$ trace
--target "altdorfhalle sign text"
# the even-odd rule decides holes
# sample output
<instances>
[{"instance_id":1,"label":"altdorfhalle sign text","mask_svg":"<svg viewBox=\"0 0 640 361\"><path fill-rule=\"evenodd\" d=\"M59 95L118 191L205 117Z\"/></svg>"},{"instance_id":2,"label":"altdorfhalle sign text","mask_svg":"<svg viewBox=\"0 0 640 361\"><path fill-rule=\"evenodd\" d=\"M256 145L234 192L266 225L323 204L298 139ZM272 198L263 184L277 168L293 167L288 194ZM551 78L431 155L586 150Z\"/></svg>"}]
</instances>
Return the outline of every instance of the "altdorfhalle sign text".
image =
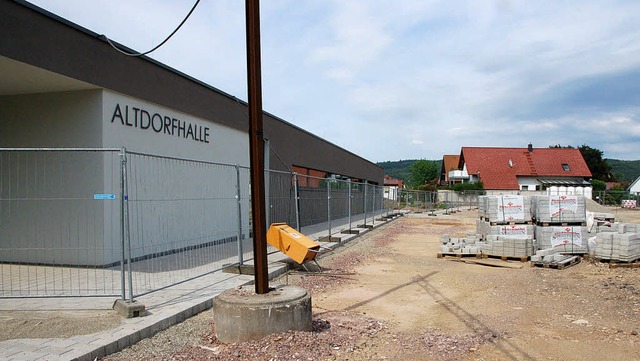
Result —
<instances>
[{"instance_id":1,"label":"altdorfhalle sign text","mask_svg":"<svg viewBox=\"0 0 640 361\"><path fill-rule=\"evenodd\" d=\"M127 105L122 106L117 102L111 119L111 123L119 122L121 125L152 131L159 134L164 134L168 135L205 143L209 143L210 129L211 128L185 121L163 114L156 112L151 112L144 109Z\"/></svg>"}]
</instances>

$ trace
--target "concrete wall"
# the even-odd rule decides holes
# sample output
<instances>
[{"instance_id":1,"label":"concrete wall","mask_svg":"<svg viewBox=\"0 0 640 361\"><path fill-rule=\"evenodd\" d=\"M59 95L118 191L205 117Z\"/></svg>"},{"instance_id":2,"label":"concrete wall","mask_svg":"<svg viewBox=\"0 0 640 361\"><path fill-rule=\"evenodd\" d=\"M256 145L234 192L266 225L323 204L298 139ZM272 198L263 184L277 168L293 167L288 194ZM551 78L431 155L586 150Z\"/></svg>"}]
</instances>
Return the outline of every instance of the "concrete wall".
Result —
<instances>
[{"instance_id":1,"label":"concrete wall","mask_svg":"<svg viewBox=\"0 0 640 361\"><path fill-rule=\"evenodd\" d=\"M101 118L101 91L90 91L62 92L56 93L0 96L0 134L2 147L102 147L101 134L102 125L94 120Z\"/></svg>"},{"instance_id":2,"label":"concrete wall","mask_svg":"<svg viewBox=\"0 0 640 361\"><path fill-rule=\"evenodd\" d=\"M366 180L379 185L383 185L384 170L377 165L303 130L270 115L266 113L264 124L265 137L269 140L271 151L269 156L271 169L286 171L293 165L327 172L348 177Z\"/></svg>"},{"instance_id":3,"label":"concrete wall","mask_svg":"<svg viewBox=\"0 0 640 361\"><path fill-rule=\"evenodd\" d=\"M23 152L0 153L0 175L2 198L7 200L0 205L0 243L5 250L0 260L6 262L88 265L103 265L117 262L120 257L120 158L117 152ZM0 97L0 132L7 147L125 148L141 152L247 166L249 162L247 133L217 124L147 102L106 91L84 91ZM130 155L128 171L133 234L132 238L133 257L141 257L148 253L163 252L232 237L237 234L236 171L234 167ZM208 137L164 132L164 125L161 132L134 126L132 117L122 123L119 116L114 119L116 104L122 109L143 109L151 114L160 114L200 129L207 128ZM244 193L243 210L248 214L249 178L245 169L241 184ZM115 199L94 199L94 195L113 195ZM248 216L244 216L242 229L248 234Z\"/></svg>"},{"instance_id":4,"label":"concrete wall","mask_svg":"<svg viewBox=\"0 0 640 361\"><path fill-rule=\"evenodd\" d=\"M57 152L3 152L1 156L0 182L3 201L0 210L0 242L3 248L16 250L10 254L4 254L1 261L65 264L89 263L101 264L110 246L104 244L105 225L103 221L105 214L105 203L93 201L93 194L117 191L116 185L106 184L103 175L104 163L112 161L112 155L99 153ZM99 121L101 114L101 95L99 91L81 91L75 92L6 96L0 97L0 131L3 147L101 147L101 125ZM34 248L47 248L49 252L31 250Z\"/></svg>"},{"instance_id":5,"label":"concrete wall","mask_svg":"<svg viewBox=\"0 0 640 361\"><path fill-rule=\"evenodd\" d=\"M129 183L129 204L131 216L131 229L132 257L136 258L214 242L234 237L238 234L236 187L236 171L233 166L192 162L130 154L128 160L130 164ZM249 167L249 140L246 132L224 126L181 112L109 91L104 91L102 121L105 146L125 146L131 151L182 158ZM248 171L244 170L241 179L243 198L243 232L249 234L249 182ZM112 214L113 219L117 219L118 214Z\"/></svg>"},{"instance_id":6,"label":"concrete wall","mask_svg":"<svg viewBox=\"0 0 640 361\"><path fill-rule=\"evenodd\" d=\"M248 133L182 112L138 99L126 96L110 91L103 91L103 110L100 115L102 120L103 146L108 147L120 147L125 146L128 150L167 156L201 160L227 164L238 164L242 166L249 166L249 146ZM167 120L171 124L166 126Z\"/></svg>"}]
</instances>

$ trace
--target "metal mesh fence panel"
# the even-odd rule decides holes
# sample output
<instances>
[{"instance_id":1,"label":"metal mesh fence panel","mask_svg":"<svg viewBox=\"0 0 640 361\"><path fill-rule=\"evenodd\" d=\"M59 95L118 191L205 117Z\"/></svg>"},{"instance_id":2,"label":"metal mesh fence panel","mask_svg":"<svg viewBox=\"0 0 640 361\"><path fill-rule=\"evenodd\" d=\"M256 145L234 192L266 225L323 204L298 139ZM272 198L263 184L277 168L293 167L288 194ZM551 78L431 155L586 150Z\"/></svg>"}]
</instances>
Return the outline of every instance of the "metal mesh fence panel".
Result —
<instances>
[{"instance_id":1,"label":"metal mesh fence panel","mask_svg":"<svg viewBox=\"0 0 640 361\"><path fill-rule=\"evenodd\" d=\"M266 178L267 179L268 199L267 203L268 215L267 224L276 223L286 223L295 227L296 225L296 198L293 174L289 173L273 171L269 171Z\"/></svg>"},{"instance_id":2,"label":"metal mesh fence panel","mask_svg":"<svg viewBox=\"0 0 640 361\"><path fill-rule=\"evenodd\" d=\"M238 224L237 173L234 166L132 153L128 153L128 201L131 268L133 292L138 295L162 288L221 269L224 265L238 262ZM244 235L249 228L248 219L241 224ZM248 177L241 180L241 188L248 189ZM249 206L245 200L247 211Z\"/></svg>"},{"instance_id":3,"label":"metal mesh fence panel","mask_svg":"<svg viewBox=\"0 0 640 361\"><path fill-rule=\"evenodd\" d=\"M305 233L314 233L313 231L304 229L315 225L322 224L328 221L328 216L327 212L328 206L328 202L325 179L316 177L299 175L298 178L299 205L300 221L301 232Z\"/></svg>"},{"instance_id":4,"label":"metal mesh fence panel","mask_svg":"<svg viewBox=\"0 0 640 361\"><path fill-rule=\"evenodd\" d=\"M350 194L349 189L352 183L344 180L334 180L330 183L331 207L330 206L331 214L331 234L339 233L345 230L349 229L350 203Z\"/></svg>"},{"instance_id":5,"label":"metal mesh fence panel","mask_svg":"<svg viewBox=\"0 0 640 361\"><path fill-rule=\"evenodd\" d=\"M130 299L219 270L227 265L242 263L253 258L250 175L248 168L231 165L131 152L119 149L0 149L0 297L87 296L119 296ZM345 180L308 176L285 172L266 171L267 223L286 223L309 235L327 234L332 235L363 225L372 225L389 207L382 187ZM267 252L277 252L269 247Z\"/></svg>"},{"instance_id":6,"label":"metal mesh fence panel","mask_svg":"<svg viewBox=\"0 0 640 361\"><path fill-rule=\"evenodd\" d=\"M26 149L0 149L0 297L95 296L112 296L120 294L121 284L120 260L121 248L119 220L120 204L119 200L120 158L118 149Z\"/></svg>"}]
</instances>

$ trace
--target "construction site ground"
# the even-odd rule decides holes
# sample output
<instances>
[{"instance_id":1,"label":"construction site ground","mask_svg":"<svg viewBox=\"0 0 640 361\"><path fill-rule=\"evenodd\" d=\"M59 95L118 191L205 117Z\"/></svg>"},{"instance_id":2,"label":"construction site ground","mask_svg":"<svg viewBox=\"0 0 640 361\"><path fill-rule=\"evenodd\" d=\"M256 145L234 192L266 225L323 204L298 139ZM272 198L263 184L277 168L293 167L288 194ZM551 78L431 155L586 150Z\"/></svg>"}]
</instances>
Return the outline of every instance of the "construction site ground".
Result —
<instances>
[{"instance_id":1,"label":"construction site ground","mask_svg":"<svg viewBox=\"0 0 640 361\"><path fill-rule=\"evenodd\" d=\"M212 310L208 310L106 359L187 360L284 360L529 360L640 359L640 268L610 268L608 264L586 260L563 270L533 267L525 262L489 260L499 267L462 262L467 258L436 258L440 235L462 236L474 231L477 210L467 210L448 215L409 214L365 235L322 257L319 262L325 269L320 275L294 271L271 282L299 285L313 292L314 332L294 332L272 335L257 341L226 345L215 339ZM640 211L618 209L608 209L622 222L640 223Z\"/></svg>"}]
</instances>

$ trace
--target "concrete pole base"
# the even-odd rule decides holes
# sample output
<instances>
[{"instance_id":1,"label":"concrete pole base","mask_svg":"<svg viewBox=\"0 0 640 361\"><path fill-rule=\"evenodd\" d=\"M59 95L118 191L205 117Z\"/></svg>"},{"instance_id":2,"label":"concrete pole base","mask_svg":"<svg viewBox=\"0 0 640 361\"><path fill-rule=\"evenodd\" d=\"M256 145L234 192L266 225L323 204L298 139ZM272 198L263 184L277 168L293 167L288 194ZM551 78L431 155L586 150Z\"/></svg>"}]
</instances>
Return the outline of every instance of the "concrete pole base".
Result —
<instances>
[{"instance_id":1,"label":"concrete pole base","mask_svg":"<svg viewBox=\"0 0 640 361\"><path fill-rule=\"evenodd\" d=\"M222 342L228 343L248 341L262 338L270 334L291 331L312 331L312 308L311 297L308 291L299 287L287 285L280 285L266 294L256 294L254 290L247 287L239 289L226 290L213 300L214 320L217 338Z\"/></svg>"}]
</instances>

